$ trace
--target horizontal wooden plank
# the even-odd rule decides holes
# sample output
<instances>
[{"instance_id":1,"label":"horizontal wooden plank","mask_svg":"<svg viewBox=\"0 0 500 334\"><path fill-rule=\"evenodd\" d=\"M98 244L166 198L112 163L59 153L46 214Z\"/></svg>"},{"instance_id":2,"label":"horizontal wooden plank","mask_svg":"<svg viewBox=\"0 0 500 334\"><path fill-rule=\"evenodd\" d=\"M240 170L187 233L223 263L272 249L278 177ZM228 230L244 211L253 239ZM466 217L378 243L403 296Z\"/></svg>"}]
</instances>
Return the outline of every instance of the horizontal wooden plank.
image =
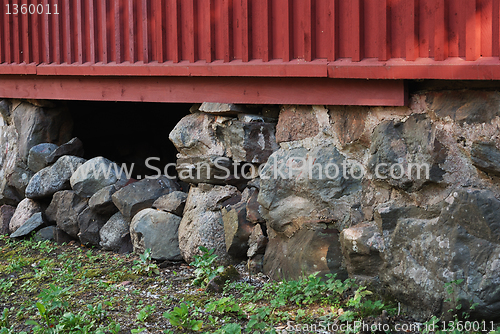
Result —
<instances>
[{"instance_id":1,"label":"horizontal wooden plank","mask_svg":"<svg viewBox=\"0 0 500 334\"><path fill-rule=\"evenodd\" d=\"M35 64L0 64L0 74L37 74L43 76L51 75L78 76L167 76L236 77L307 77L314 78L327 77L341 79L441 79L464 80L500 80L500 60L496 57L481 58L472 62L456 56L442 61L436 61L430 58L419 58L415 61L407 61L403 59L392 59L383 62L376 59L365 59L359 62L353 62L349 59L341 58L332 63L322 60L307 62L299 60L284 62L277 60L266 62L259 60L254 60L247 63L237 60L227 63L220 61L209 63L202 61L191 63L184 61L177 63L170 62L162 63L144 63L140 62L132 64L127 63L67 64L44 64L36 66Z\"/></svg>"},{"instance_id":2,"label":"horizontal wooden plank","mask_svg":"<svg viewBox=\"0 0 500 334\"><path fill-rule=\"evenodd\" d=\"M37 69L36 64L32 63L33 64L12 64L2 63L4 64L0 64L0 74L35 74L37 73Z\"/></svg>"},{"instance_id":3,"label":"horizontal wooden plank","mask_svg":"<svg viewBox=\"0 0 500 334\"><path fill-rule=\"evenodd\" d=\"M430 58L419 58L415 61L407 61L403 59L391 59L385 62L381 62L374 59L366 59L360 62L353 62L348 59L341 59L328 65L328 77L333 78L376 79L432 79L455 80L500 80L500 60L496 57L481 58L473 62L458 57L454 57L441 61L436 61Z\"/></svg>"},{"instance_id":4,"label":"horizontal wooden plank","mask_svg":"<svg viewBox=\"0 0 500 334\"><path fill-rule=\"evenodd\" d=\"M280 60L275 60L268 62L264 62L261 60L255 60L248 62L244 62L240 60L236 60L226 63L221 60L208 63L204 60L193 63L188 61L184 61L177 63L172 62L160 63L154 62L145 64L141 62L132 64L128 63L88 64L60 64L38 65L37 75L71 75L112 76L225 76L290 77L327 77L327 64L326 60L319 60L311 62L306 62L302 60L295 60L288 62L284 62Z\"/></svg>"},{"instance_id":5,"label":"horizontal wooden plank","mask_svg":"<svg viewBox=\"0 0 500 334\"><path fill-rule=\"evenodd\" d=\"M292 104L401 106L405 104L405 96L404 82L400 80L354 80L319 78L245 78L245 80L235 77L128 77L62 76L12 75L0 75L0 97L32 99L89 100L167 102L183 103L210 102L256 104Z\"/></svg>"}]
</instances>

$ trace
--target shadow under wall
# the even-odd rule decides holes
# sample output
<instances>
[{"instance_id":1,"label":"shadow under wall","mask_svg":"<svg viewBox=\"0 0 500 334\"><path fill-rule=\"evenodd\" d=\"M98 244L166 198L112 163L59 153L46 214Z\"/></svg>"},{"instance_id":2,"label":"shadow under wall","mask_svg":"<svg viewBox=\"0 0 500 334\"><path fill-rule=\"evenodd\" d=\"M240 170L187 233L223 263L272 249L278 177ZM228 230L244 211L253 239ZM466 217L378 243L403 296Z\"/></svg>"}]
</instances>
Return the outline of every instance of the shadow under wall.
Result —
<instances>
[{"instance_id":1,"label":"shadow under wall","mask_svg":"<svg viewBox=\"0 0 500 334\"><path fill-rule=\"evenodd\" d=\"M191 104L184 104L133 102L81 101L68 101L68 107L74 119L74 126L73 135L81 139L84 145L86 159L102 156L119 164L126 164L129 169L134 164L132 177L151 175L156 175L158 172L146 166L146 159L150 157L156 157L161 160L150 160L149 164L155 166L163 171L166 164L176 161L177 151L168 138L169 134L182 117L188 114ZM169 172L172 176L176 168L169 168Z\"/></svg>"}]
</instances>

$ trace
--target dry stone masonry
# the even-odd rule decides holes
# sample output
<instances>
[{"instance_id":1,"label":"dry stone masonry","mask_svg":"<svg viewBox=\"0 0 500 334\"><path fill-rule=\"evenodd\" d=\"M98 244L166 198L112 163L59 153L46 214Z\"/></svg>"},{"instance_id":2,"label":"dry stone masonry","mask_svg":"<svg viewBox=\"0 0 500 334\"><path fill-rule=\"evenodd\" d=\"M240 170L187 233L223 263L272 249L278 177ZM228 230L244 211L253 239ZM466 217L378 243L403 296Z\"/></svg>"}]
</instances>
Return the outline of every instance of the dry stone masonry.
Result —
<instances>
[{"instance_id":1,"label":"dry stone masonry","mask_svg":"<svg viewBox=\"0 0 500 334\"><path fill-rule=\"evenodd\" d=\"M298 106L252 106L216 103L195 104L177 124L172 124L169 138L177 150L176 175L137 179L121 175L113 162L104 157L84 156L85 143L72 136L73 121L64 104L42 101L1 100L0 110L0 232L16 237L30 236L62 242L77 240L83 244L117 252L142 252L149 247L156 260L191 262L202 246L214 250L223 265L246 260L252 272L262 271L274 279L291 279L318 272L322 275L333 273L339 278L352 277L385 297L399 301L414 315L423 319L452 308L444 284L459 279L464 279L452 299L466 305L478 303L472 316L479 319L499 319L500 312L500 93L495 91L425 91L412 94L408 107ZM109 171L108 175L95 174L99 169Z\"/></svg>"}]
</instances>

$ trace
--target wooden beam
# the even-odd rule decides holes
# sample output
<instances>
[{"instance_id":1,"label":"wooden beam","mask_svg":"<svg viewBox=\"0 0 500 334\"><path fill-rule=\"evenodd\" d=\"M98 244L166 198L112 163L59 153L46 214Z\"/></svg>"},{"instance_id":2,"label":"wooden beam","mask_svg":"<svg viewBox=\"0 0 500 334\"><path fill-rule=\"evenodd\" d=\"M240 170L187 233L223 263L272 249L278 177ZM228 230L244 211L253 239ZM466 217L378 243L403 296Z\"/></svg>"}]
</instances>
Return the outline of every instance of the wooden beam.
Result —
<instances>
[{"instance_id":1,"label":"wooden beam","mask_svg":"<svg viewBox=\"0 0 500 334\"><path fill-rule=\"evenodd\" d=\"M195 77L106 77L68 77L17 75L0 75L0 97L36 99L83 100L117 101L168 102L183 103L210 102L260 104L305 104L399 106L404 105L406 97L403 81L351 80L337 80L325 78L248 78L244 80L237 78Z\"/></svg>"}]
</instances>

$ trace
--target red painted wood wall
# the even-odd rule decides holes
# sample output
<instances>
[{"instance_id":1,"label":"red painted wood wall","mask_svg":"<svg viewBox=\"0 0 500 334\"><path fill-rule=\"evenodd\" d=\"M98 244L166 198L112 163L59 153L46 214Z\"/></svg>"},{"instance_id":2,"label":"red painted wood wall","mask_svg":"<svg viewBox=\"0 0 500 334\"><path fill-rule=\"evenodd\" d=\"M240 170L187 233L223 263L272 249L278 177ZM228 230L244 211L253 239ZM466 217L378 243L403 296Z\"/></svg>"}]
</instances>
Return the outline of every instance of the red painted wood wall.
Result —
<instances>
[{"instance_id":1,"label":"red painted wood wall","mask_svg":"<svg viewBox=\"0 0 500 334\"><path fill-rule=\"evenodd\" d=\"M499 34L500 0L139 0L0 0L2 11L0 18L0 74L127 76L187 76L318 77L368 79L500 79ZM8 4L12 13L14 5L42 5L51 9L52 14L6 14ZM56 4L59 15L54 14Z\"/></svg>"}]
</instances>

